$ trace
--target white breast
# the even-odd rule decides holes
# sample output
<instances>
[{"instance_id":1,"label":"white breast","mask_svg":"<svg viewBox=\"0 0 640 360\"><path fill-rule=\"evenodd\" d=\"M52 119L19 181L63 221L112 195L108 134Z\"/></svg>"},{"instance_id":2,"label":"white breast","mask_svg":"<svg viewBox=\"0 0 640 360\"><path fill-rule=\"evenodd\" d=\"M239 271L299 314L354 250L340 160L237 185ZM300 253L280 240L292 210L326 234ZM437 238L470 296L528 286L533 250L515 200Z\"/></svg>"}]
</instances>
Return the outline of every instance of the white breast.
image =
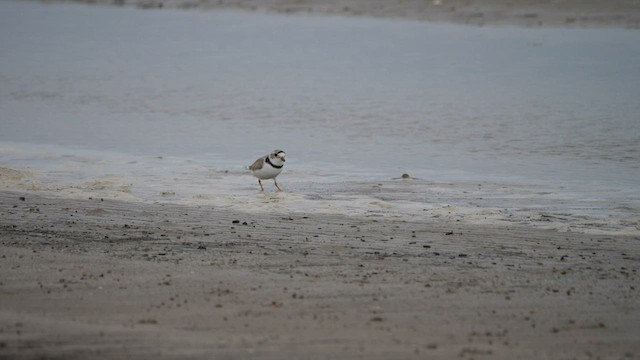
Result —
<instances>
[{"instance_id":1,"label":"white breast","mask_svg":"<svg viewBox=\"0 0 640 360\"><path fill-rule=\"evenodd\" d=\"M275 168L269 164L265 163L261 169L253 171L254 176L255 176L260 179L272 179L276 177L282 170L282 168Z\"/></svg>"}]
</instances>

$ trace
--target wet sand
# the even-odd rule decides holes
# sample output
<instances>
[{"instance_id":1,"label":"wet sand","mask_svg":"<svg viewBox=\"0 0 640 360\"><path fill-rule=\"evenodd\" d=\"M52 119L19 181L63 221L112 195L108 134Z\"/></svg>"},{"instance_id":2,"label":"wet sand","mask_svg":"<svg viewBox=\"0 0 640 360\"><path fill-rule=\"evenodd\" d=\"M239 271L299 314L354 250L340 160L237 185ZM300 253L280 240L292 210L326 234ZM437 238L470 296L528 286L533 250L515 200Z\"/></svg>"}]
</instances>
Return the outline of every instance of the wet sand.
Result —
<instances>
[{"instance_id":1,"label":"wet sand","mask_svg":"<svg viewBox=\"0 0 640 360\"><path fill-rule=\"evenodd\" d=\"M383 18L395 18L425 21L448 22L481 26L486 25L498 25L536 27L611 27L640 28L640 2L636 0L577 0L543 1L526 0L522 1L500 0L431 0L427 1L411 0L275 0L87 0L71 0L71 2L93 3L115 5L130 5L146 9L172 8L191 9L236 9L265 12L351 16L363 16Z\"/></svg>"},{"instance_id":2,"label":"wet sand","mask_svg":"<svg viewBox=\"0 0 640 360\"><path fill-rule=\"evenodd\" d=\"M0 196L0 275L0 359L177 358L183 359L270 358L462 359L633 358L640 357L640 301L638 296L639 238L630 236L607 236L558 232L532 228L465 225L445 220L437 224L377 218L314 214L245 213L206 206L131 203L96 198L81 200L47 197L29 192L1 191Z\"/></svg>"}]
</instances>

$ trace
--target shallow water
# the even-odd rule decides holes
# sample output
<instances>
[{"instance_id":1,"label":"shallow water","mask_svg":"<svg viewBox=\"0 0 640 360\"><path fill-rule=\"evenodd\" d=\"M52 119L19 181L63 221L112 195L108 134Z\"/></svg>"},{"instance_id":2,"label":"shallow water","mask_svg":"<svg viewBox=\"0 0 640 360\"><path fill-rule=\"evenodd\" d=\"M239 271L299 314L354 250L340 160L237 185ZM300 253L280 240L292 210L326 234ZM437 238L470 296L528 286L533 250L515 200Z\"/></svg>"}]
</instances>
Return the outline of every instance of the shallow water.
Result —
<instances>
[{"instance_id":1,"label":"shallow water","mask_svg":"<svg viewBox=\"0 0 640 360\"><path fill-rule=\"evenodd\" d=\"M168 201L239 208L244 210L317 211L373 216L446 219L484 223L502 222L530 224L574 231L640 233L640 47L638 30L484 28L373 19L271 15L230 12L153 11L80 5L45 5L27 2L0 2L0 162L3 187L48 191L65 196L104 196L136 201ZM280 179L286 194L257 194L258 185L243 167L274 148L287 150L288 162ZM415 180L390 180L406 172Z\"/></svg>"}]
</instances>

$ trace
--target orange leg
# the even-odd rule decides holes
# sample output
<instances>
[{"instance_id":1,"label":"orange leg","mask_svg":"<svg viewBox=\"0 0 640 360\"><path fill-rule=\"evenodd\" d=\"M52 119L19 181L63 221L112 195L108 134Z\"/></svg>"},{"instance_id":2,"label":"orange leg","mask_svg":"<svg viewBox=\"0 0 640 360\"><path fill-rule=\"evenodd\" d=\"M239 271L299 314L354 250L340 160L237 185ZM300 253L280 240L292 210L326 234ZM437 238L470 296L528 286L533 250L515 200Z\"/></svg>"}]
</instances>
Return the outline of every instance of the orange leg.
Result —
<instances>
[{"instance_id":1,"label":"orange leg","mask_svg":"<svg viewBox=\"0 0 640 360\"><path fill-rule=\"evenodd\" d=\"M274 183L276 187L279 191L283 191L282 190L279 186L276 180L274 178Z\"/></svg>"},{"instance_id":2,"label":"orange leg","mask_svg":"<svg viewBox=\"0 0 640 360\"><path fill-rule=\"evenodd\" d=\"M261 188L261 191L264 191L264 189L260 179L258 179L259 184Z\"/></svg>"}]
</instances>

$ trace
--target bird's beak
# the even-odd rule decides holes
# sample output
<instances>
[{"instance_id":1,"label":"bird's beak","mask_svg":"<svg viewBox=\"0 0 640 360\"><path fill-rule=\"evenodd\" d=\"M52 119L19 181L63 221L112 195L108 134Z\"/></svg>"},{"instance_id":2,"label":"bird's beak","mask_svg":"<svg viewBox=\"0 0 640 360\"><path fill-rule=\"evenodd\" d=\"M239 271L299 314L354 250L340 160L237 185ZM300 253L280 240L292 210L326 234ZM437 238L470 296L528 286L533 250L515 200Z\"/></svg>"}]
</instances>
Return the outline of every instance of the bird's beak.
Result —
<instances>
[{"instance_id":1,"label":"bird's beak","mask_svg":"<svg viewBox=\"0 0 640 360\"><path fill-rule=\"evenodd\" d=\"M284 154L280 154L278 155L284 163L285 160L286 162L285 156Z\"/></svg>"}]
</instances>

